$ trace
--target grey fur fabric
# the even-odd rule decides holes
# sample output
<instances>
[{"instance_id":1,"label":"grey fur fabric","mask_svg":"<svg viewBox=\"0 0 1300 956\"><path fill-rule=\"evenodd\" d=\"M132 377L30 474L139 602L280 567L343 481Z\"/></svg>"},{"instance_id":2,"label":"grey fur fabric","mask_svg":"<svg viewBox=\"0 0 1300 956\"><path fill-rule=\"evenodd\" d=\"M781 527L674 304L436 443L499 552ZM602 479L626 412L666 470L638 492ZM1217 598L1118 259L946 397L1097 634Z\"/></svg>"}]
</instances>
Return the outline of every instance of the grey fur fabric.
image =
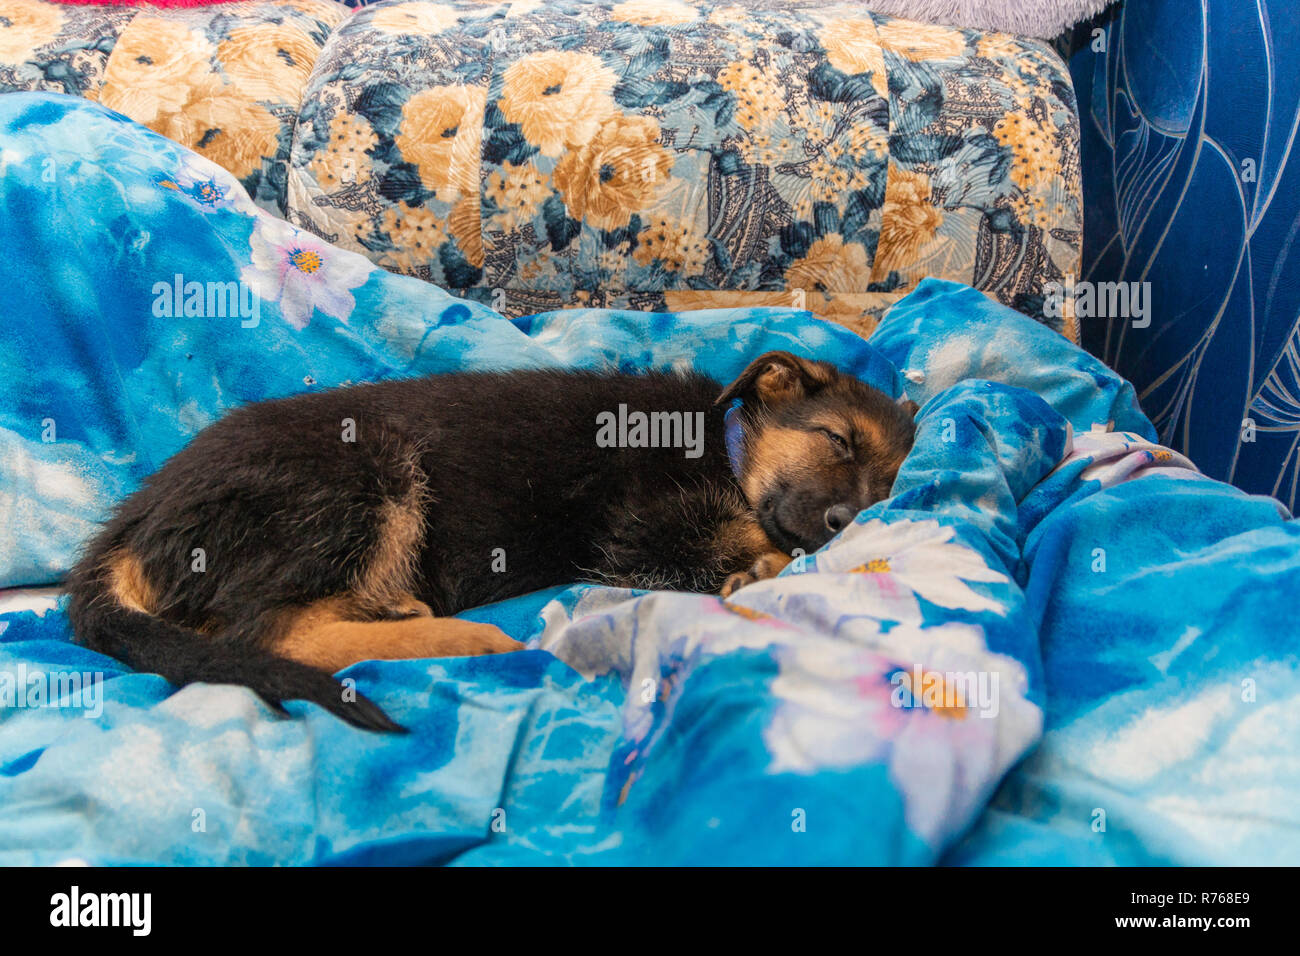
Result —
<instances>
[{"instance_id":1,"label":"grey fur fabric","mask_svg":"<svg viewBox=\"0 0 1300 956\"><path fill-rule=\"evenodd\" d=\"M872 11L923 22L1003 32L1046 39L1054 38L1078 22L1088 19L1108 6L1113 0L867 0L865 6Z\"/></svg>"}]
</instances>

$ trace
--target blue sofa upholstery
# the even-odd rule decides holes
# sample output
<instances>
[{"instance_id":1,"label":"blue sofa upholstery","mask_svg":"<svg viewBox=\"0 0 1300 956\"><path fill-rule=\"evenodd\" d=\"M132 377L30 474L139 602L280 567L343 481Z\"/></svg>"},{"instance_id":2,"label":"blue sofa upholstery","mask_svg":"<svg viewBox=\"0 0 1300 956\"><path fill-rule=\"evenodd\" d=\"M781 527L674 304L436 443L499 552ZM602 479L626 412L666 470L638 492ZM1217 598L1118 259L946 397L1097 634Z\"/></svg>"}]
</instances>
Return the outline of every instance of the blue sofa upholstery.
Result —
<instances>
[{"instance_id":1,"label":"blue sofa upholstery","mask_svg":"<svg viewBox=\"0 0 1300 956\"><path fill-rule=\"evenodd\" d=\"M1099 20L1078 28L1071 39L1070 64L1081 115L1085 213L1083 278L1094 281L1149 281L1151 322L1144 329L1125 319L1080 319L1084 345L1132 381L1164 442L1189 455L1203 471L1253 492L1273 494L1295 510L1300 463L1300 277L1294 252L1300 227L1300 154L1295 151L1300 99L1300 74L1291 58L1300 44L1300 12L1294 0L1125 0Z\"/></svg>"}]
</instances>

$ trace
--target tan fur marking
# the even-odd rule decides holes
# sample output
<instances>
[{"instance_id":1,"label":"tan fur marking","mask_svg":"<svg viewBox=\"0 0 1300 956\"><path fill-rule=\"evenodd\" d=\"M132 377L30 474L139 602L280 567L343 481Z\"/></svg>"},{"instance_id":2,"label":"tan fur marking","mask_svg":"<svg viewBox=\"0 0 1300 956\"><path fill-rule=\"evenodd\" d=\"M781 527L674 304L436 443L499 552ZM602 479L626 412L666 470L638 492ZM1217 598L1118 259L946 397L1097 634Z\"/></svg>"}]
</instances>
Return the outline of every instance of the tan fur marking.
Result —
<instances>
[{"instance_id":1,"label":"tan fur marking","mask_svg":"<svg viewBox=\"0 0 1300 956\"><path fill-rule=\"evenodd\" d=\"M792 560L791 556L779 551L774 550L765 553L755 560L750 572L756 579L761 580L777 576Z\"/></svg>"},{"instance_id":2,"label":"tan fur marking","mask_svg":"<svg viewBox=\"0 0 1300 956\"><path fill-rule=\"evenodd\" d=\"M777 576L792 560L790 556L780 551L772 550L759 555L747 570L734 573L727 578L720 592L722 597L727 598L738 590L750 584Z\"/></svg>"},{"instance_id":3,"label":"tan fur marking","mask_svg":"<svg viewBox=\"0 0 1300 956\"><path fill-rule=\"evenodd\" d=\"M125 551L117 551L108 557L107 564L109 575L109 591L118 604L130 610L147 614L154 614L158 603L155 589L146 578L142 564L135 555Z\"/></svg>"},{"instance_id":4,"label":"tan fur marking","mask_svg":"<svg viewBox=\"0 0 1300 956\"><path fill-rule=\"evenodd\" d=\"M791 400L803 394L802 384L794 370L784 365L772 363L755 380L755 387L758 394L765 402L774 403Z\"/></svg>"},{"instance_id":5,"label":"tan fur marking","mask_svg":"<svg viewBox=\"0 0 1300 956\"><path fill-rule=\"evenodd\" d=\"M748 512L724 523L720 528L716 537L719 546L729 551L748 556L756 555L773 547L753 514Z\"/></svg>"},{"instance_id":6,"label":"tan fur marking","mask_svg":"<svg viewBox=\"0 0 1300 956\"><path fill-rule=\"evenodd\" d=\"M867 438L869 448L878 448L884 446L887 440L885 432L880 422L870 416L864 415L853 415L855 428L859 433Z\"/></svg>"},{"instance_id":7,"label":"tan fur marking","mask_svg":"<svg viewBox=\"0 0 1300 956\"><path fill-rule=\"evenodd\" d=\"M352 590L358 601L373 608L388 608L412 589L420 550L425 532L425 512L427 491L423 479L419 478L404 498L385 501L380 509L377 542L369 552Z\"/></svg>"},{"instance_id":8,"label":"tan fur marking","mask_svg":"<svg viewBox=\"0 0 1300 956\"><path fill-rule=\"evenodd\" d=\"M743 489L751 505L755 505L778 474L786 474L805 469L816 460L816 454L822 440L818 435L804 430L773 426L762 429L747 449L747 456L743 479Z\"/></svg>"},{"instance_id":9,"label":"tan fur marking","mask_svg":"<svg viewBox=\"0 0 1300 956\"><path fill-rule=\"evenodd\" d=\"M285 614L274 648L278 654L308 665L335 672L363 660L378 659L408 659L459 656L472 656L520 650L523 646L492 625L452 618L437 618L430 616L428 607L407 594L406 605L417 611L418 616L394 620L357 620L358 606L354 597L329 598Z\"/></svg>"},{"instance_id":10,"label":"tan fur marking","mask_svg":"<svg viewBox=\"0 0 1300 956\"><path fill-rule=\"evenodd\" d=\"M725 597L747 584L777 575L791 561L791 557L777 549L751 512L727 522L723 525L717 537L717 549L733 568L737 563L748 564L748 570L732 573L724 583L721 594Z\"/></svg>"},{"instance_id":11,"label":"tan fur marking","mask_svg":"<svg viewBox=\"0 0 1300 956\"><path fill-rule=\"evenodd\" d=\"M746 512L723 523L719 528L714 539L714 548L724 561L732 566L751 562L761 554L775 550L775 546L770 540L752 512Z\"/></svg>"}]
</instances>

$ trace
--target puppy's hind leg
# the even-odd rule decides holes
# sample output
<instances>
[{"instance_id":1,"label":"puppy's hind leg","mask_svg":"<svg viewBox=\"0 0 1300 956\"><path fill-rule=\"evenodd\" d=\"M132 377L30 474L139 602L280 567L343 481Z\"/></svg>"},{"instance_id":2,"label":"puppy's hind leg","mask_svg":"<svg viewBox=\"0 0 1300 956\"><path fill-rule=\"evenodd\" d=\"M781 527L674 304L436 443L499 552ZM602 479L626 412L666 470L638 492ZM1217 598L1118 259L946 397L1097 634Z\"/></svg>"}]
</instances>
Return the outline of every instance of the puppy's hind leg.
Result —
<instances>
[{"instance_id":1,"label":"puppy's hind leg","mask_svg":"<svg viewBox=\"0 0 1300 956\"><path fill-rule=\"evenodd\" d=\"M324 600L285 615L273 648L277 654L332 673L363 660L374 659L408 659L483 655L521 650L525 645L510 638L493 625L453 618L430 616L427 607L413 598L398 603L393 612L404 616L376 619L359 610L353 601L337 598Z\"/></svg>"},{"instance_id":2,"label":"puppy's hind leg","mask_svg":"<svg viewBox=\"0 0 1300 956\"><path fill-rule=\"evenodd\" d=\"M280 612L272 628L270 644L278 655L334 673L361 660L470 656L519 650L524 646L491 625L432 615L429 606L414 596L418 556L424 538L428 493L414 451L393 456L392 483L402 488L401 494L389 494L369 516L370 540L345 592Z\"/></svg>"}]
</instances>

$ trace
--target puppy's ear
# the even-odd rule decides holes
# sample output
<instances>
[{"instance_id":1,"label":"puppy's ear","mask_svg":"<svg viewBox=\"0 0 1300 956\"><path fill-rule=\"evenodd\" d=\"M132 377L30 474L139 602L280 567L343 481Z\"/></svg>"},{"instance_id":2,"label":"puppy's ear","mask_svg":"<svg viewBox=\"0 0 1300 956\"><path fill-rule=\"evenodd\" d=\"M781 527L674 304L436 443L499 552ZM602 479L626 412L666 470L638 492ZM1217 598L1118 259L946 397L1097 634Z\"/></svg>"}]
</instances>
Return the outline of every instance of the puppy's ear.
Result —
<instances>
[{"instance_id":1,"label":"puppy's ear","mask_svg":"<svg viewBox=\"0 0 1300 956\"><path fill-rule=\"evenodd\" d=\"M909 417L914 419L919 407L917 403L909 399L905 395L896 400L898 405Z\"/></svg>"},{"instance_id":2,"label":"puppy's ear","mask_svg":"<svg viewBox=\"0 0 1300 956\"><path fill-rule=\"evenodd\" d=\"M743 400L756 400L764 404L771 405L802 398L817 391L832 382L839 373L828 363L807 360L785 351L771 351L755 360L730 384L723 391L715 403L722 404L739 397Z\"/></svg>"}]
</instances>

